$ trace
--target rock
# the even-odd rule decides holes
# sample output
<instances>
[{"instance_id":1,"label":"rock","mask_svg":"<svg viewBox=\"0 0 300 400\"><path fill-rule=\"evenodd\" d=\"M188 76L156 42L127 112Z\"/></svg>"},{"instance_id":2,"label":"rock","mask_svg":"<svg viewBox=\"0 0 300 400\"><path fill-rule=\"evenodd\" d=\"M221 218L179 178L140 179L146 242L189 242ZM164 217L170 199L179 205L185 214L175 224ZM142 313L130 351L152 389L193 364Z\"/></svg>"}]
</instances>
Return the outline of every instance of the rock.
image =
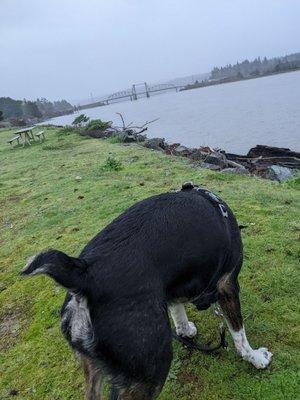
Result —
<instances>
[{"instance_id":1,"label":"rock","mask_svg":"<svg viewBox=\"0 0 300 400\"><path fill-rule=\"evenodd\" d=\"M147 136L145 135L140 134L136 134L136 141L139 142L144 142L147 138Z\"/></svg>"},{"instance_id":2,"label":"rock","mask_svg":"<svg viewBox=\"0 0 300 400\"><path fill-rule=\"evenodd\" d=\"M191 158L196 161L203 160L204 160L208 153L204 152L199 149L194 150L191 154Z\"/></svg>"},{"instance_id":3,"label":"rock","mask_svg":"<svg viewBox=\"0 0 300 400\"><path fill-rule=\"evenodd\" d=\"M165 149L164 149L166 154L170 155L173 154L173 150L177 147L180 146L180 143L175 143L171 144L165 143Z\"/></svg>"},{"instance_id":4,"label":"rock","mask_svg":"<svg viewBox=\"0 0 300 400\"><path fill-rule=\"evenodd\" d=\"M232 167L230 168L226 168L221 171L223 173L237 174L244 175L249 175L249 171L244 167Z\"/></svg>"},{"instance_id":5,"label":"rock","mask_svg":"<svg viewBox=\"0 0 300 400\"><path fill-rule=\"evenodd\" d=\"M269 167L268 167L266 171L263 176L264 177L271 180L275 180L281 182L282 182L292 177L293 177L293 172L290 168L278 166L279 165L273 165Z\"/></svg>"},{"instance_id":6,"label":"rock","mask_svg":"<svg viewBox=\"0 0 300 400\"><path fill-rule=\"evenodd\" d=\"M217 152L212 152L210 153L204 152L200 149L195 149L197 150L193 150L191 154L191 158L196 161L201 160L206 163L211 164L218 165L220 168L224 168L228 166L227 158L226 157L223 153Z\"/></svg>"},{"instance_id":7,"label":"rock","mask_svg":"<svg viewBox=\"0 0 300 400\"><path fill-rule=\"evenodd\" d=\"M212 164L204 162L202 162L199 166L202 168L210 169L211 170L218 171L220 170L220 166L216 165L217 164Z\"/></svg>"},{"instance_id":8,"label":"rock","mask_svg":"<svg viewBox=\"0 0 300 400\"><path fill-rule=\"evenodd\" d=\"M115 135L121 138L119 139L125 143L129 143L136 142L137 140L133 130L124 130L126 131L119 132Z\"/></svg>"},{"instance_id":9,"label":"rock","mask_svg":"<svg viewBox=\"0 0 300 400\"><path fill-rule=\"evenodd\" d=\"M77 176L75 177L76 181L78 181L82 180L82 177L81 176Z\"/></svg>"},{"instance_id":10,"label":"rock","mask_svg":"<svg viewBox=\"0 0 300 400\"><path fill-rule=\"evenodd\" d=\"M165 149L165 139L163 138L150 138L152 139L148 139L144 142L144 146L151 149L156 150L157 150L161 151Z\"/></svg>"},{"instance_id":11,"label":"rock","mask_svg":"<svg viewBox=\"0 0 300 400\"><path fill-rule=\"evenodd\" d=\"M227 160L225 155L221 153L215 152L216 153L207 154L207 156L205 158L205 162L212 164L214 164L220 166L222 169L227 167L228 165Z\"/></svg>"},{"instance_id":12,"label":"rock","mask_svg":"<svg viewBox=\"0 0 300 400\"><path fill-rule=\"evenodd\" d=\"M188 155L192 154L192 150L186 147L187 146L180 145L176 147L173 150L173 154L179 156L190 156Z\"/></svg>"}]
</instances>

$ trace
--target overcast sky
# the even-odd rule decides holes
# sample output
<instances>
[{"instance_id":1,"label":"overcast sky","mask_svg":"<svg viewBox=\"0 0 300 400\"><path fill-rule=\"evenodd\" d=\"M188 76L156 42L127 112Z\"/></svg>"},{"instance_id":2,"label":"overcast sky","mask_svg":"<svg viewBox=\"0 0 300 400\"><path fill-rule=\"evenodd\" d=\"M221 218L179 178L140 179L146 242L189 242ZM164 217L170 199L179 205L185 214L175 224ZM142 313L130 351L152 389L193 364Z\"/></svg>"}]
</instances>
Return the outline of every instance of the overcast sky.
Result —
<instances>
[{"instance_id":1,"label":"overcast sky","mask_svg":"<svg viewBox=\"0 0 300 400\"><path fill-rule=\"evenodd\" d=\"M0 0L0 96L34 99L38 97L57 99L78 100L88 98L91 92L96 96L124 89L137 82L154 82L177 77L210 71L212 67L265 55L269 57L300 51L300 0L113 0Z\"/></svg>"}]
</instances>

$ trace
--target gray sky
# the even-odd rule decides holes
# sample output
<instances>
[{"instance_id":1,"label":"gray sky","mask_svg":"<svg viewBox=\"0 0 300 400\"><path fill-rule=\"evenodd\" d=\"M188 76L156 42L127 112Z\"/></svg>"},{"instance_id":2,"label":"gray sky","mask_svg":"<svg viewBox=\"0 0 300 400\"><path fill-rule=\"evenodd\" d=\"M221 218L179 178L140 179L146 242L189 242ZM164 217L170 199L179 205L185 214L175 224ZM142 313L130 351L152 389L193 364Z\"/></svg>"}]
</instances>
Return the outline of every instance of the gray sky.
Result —
<instances>
[{"instance_id":1,"label":"gray sky","mask_svg":"<svg viewBox=\"0 0 300 400\"><path fill-rule=\"evenodd\" d=\"M136 0L0 0L0 96L34 99L38 97L53 99L64 98L68 100L78 100L88 98L91 91L96 96L126 88L141 81L154 82L186 75L210 71L212 67L265 55L269 57L300 51L300 0Z\"/></svg>"}]
</instances>

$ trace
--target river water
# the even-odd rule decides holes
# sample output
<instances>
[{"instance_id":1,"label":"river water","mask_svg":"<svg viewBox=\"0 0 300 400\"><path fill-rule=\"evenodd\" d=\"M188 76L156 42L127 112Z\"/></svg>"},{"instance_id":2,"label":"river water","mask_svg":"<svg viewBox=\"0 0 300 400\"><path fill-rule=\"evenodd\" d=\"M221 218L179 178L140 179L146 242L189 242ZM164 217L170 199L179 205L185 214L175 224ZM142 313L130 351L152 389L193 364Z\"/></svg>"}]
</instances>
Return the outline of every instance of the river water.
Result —
<instances>
[{"instance_id":1,"label":"river water","mask_svg":"<svg viewBox=\"0 0 300 400\"><path fill-rule=\"evenodd\" d=\"M180 92L171 92L133 101L121 102L101 107L81 111L93 119L111 120L115 124L120 125L120 119L116 112L121 112L127 123L133 121L135 125L141 125L145 122L158 118L160 119L149 126L148 137L163 137L170 143L178 142L190 147L205 145L221 148L229 152L246 154L250 148L258 144L286 147L299 151L300 147L300 71L254 79ZM77 114L54 118L48 122L64 125L71 123Z\"/></svg>"}]
</instances>

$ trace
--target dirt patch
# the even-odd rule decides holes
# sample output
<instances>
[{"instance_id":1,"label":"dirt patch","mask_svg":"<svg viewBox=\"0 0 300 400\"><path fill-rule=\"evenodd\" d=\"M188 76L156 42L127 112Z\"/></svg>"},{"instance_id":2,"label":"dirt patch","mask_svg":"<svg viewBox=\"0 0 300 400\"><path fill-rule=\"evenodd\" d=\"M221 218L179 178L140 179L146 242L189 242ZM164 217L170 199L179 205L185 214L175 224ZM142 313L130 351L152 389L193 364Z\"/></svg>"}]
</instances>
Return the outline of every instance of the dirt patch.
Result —
<instances>
[{"instance_id":1,"label":"dirt patch","mask_svg":"<svg viewBox=\"0 0 300 400\"><path fill-rule=\"evenodd\" d=\"M203 384L200 380L198 375L197 374L190 371L186 371L183 367L178 375L178 383L182 386L186 388L188 388L188 392L191 396L196 393L200 393L203 389Z\"/></svg>"},{"instance_id":2,"label":"dirt patch","mask_svg":"<svg viewBox=\"0 0 300 400\"><path fill-rule=\"evenodd\" d=\"M2 315L0 317L0 338L1 336L0 344L0 353L5 352L15 345L18 339L20 334L24 329L28 322L29 321L25 319L26 311L23 309L17 307L7 311Z\"/></svg>"}]
</instances>

